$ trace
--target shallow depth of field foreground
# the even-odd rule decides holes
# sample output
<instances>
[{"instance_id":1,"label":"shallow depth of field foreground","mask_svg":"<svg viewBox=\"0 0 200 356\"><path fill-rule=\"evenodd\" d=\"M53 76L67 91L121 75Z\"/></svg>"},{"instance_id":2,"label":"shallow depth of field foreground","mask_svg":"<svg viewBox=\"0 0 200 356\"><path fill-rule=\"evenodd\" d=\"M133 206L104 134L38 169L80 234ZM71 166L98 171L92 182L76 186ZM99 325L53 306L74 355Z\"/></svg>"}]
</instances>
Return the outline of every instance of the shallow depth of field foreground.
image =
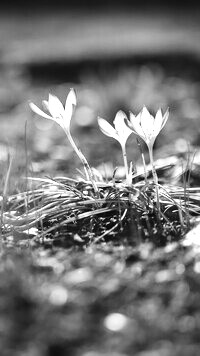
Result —
<instances>
[{"instance_id":1,"label":"shallow depth of field foreground","mask_svg":"<svg viewBox=\"0 0 200 356\"><path fill-rule=\"evenodd\" d=\"M198 42L200 27L197 12L190 17L186 8L183 13L157 10L148 12L114 11L102 10L98 14L80 11L53 13L50 9L26 16L22 13L0 15L1 56L0 61L0 154L1 175L0 312L0 356L198 356L200 347L200 131L200 68Z\"/></svg>"}]
</instances>

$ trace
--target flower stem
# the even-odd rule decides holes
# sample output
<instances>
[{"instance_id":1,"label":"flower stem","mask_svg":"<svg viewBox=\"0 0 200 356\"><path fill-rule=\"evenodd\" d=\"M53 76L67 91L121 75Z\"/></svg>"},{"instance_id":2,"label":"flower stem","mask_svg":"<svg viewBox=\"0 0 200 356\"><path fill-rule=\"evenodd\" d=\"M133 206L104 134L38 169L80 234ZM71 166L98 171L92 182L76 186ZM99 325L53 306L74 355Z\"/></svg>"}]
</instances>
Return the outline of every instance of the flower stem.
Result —
<instances>
[{"instance_id":1,"label":"flower stem","mask_svg":"<svg viewBox=\"0 0 200 356\"><path fill-rule=\"evenodd\" d=\"M156 202L158 214L158 217L160 217L160 207L159 194L158 179L154 163L153 156L153 147L149 147L148 145L149 152L150 162L152 169L152 171L153 181L155 185L156 195Z\"/></svg>"},{"instance_id":2,"label":"flower stem","mask_svg":"<svg viewBox=\"0 0 200 356\"><path fill-rule=\"evenodd\" d=\"M127 184L129 184L129 174L128 167L127 156L126 149L125 145L120 146L122 147L123 158L124 162L125 171L126 179Z\"/></svg>"},{"instance_id":3,"label":"flower stem","mask_svg":"<svg viewBox=\"0 0 200 356\"><path fill-rule=\"evenodd\" d=\"M139 148L141 154L142 162L144 169L144 175L145 183L148 184L147 173L146 164L143 151L140 140L139 139L138 137L137 140L137 144Z\"/></svg>"},{"instance_id":4,"label":"flower stem","mask_svg":"<svg viewBox=\"0 0 200 356\"><path fill-rule=\"evenodd\" d=\"M70 133L71 132L66 132L68 138L71 145L81 161L83 165L85 171L86 179L88 180L90 179L90 175L89 172L90 168L88 163L85 157L80 150L76 145Z\"/></svg>"},{"instance_id":5,"label":"flower stem","mask_svg":"<svg viewBox=\"0 0 200 356\"><path fill-rule=\"evenodd\" d=\"M76 145L71 135L70 131L65 130L65 132L71 145L81 161L83 165L85 171L86 179L87 181L91 181L92 184L95 192L97 193L97 195L99 194L97 185L93 178L93 174L89 165L86 158L85 157L78 147Z\"/></svg>"}]
</instances>

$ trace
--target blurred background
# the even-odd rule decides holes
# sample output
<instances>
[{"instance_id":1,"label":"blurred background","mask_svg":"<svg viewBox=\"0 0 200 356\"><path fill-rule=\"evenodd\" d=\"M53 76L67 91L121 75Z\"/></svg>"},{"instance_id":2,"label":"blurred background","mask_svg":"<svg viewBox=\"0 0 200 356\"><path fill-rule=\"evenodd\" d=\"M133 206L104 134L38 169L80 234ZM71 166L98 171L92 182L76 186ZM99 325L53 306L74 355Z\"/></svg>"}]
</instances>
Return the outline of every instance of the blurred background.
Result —
<instances>
[{"instance_id":1,"label":"blurred background","mask_svg":"<svg viewBox=\"0 0 200 356\"><path fill-rule=\"evenodd\" d=\"M197 160L200 137L200 14L198 5L193 1L174 2L170 1L125 1L59 0L53 2L45 0L29 1L19 1L1 2L0 23L0 151L1 175L5 175L9 157L14 155L13 174L23 177L25 168L36 174L67 174L74 175L79 164L60 127L50 121L35 116L29 109L28 102L32 101L40 106L43 99L47 99L49 92L56 95L64 102L70 87L75 87L78 98L78 104L72 123L72 133L77 143L93 166L109 169L122 164L120 148L117 142L104 136L97 127L97 115L112 122L117 111L122 108L128 115L129 110L136 113L145 105L154 113L160 106L165 110L170 106L170 120L157 141L156 158L162 158L172 155L184 155L189 145L195 148ZM131 137L128 142L129 160L140 163L140 155L135 138ZM13 185L17 187L18 183L15 178Z\"/></svg>"}]
</instances>

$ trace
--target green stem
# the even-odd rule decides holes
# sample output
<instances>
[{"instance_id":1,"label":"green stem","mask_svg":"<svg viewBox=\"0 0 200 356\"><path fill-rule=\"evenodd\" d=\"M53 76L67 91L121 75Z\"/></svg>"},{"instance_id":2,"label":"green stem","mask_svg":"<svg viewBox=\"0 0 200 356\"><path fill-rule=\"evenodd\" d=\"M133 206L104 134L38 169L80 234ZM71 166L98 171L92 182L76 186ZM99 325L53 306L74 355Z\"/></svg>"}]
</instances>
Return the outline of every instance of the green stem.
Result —
<instances>
[{"instance_id":1,"label":"green stem","mask_svg":"<svg viewBox=\"0 0 200 356\"><path fill-rule=\"evenodd\" d=\"M158 214L159 218L160 216L160 207L159 194L158 179L154 163L153 156L153 147L149 146L151 147L148 146L149 151L150 163L152 168L152 172L153 180L155 186L156 192L156 202Z\"/></svg>"}]
</instances>

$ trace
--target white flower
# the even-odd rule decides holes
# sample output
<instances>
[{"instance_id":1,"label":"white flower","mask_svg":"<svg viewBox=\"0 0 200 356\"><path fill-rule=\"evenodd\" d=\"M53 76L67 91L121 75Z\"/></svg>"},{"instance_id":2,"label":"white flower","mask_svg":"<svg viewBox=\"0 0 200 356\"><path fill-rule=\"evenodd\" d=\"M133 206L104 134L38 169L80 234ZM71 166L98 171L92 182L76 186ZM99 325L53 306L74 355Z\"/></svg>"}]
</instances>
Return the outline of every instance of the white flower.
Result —
<instances>
[{"instance_id":1,"label":"white flower","mask_svg":"<svg viewBox=\"0 0 200 356\"><path fill-rule=\"evenodd\" d=\"M130 120L127 120L126 122L128 126L132 131L143 139L146 143L148 147L152 148L154 144L156 138L161 130L164 126L168 119L169 115L169 111L168 108L164 115L162 113L161 109L159 109L154 117L150 114L146 107L145 106L137 116L135 116L131 111L130 114Z\"/></svg>"},{"instance_id":2,"label":"white flower","mask_svg":"<svg viewBox=\"0 0 200 356\"><path fill-rule=\"evenodd\" d=\"M150 161L152 168L153 181L155 185L156 193L156 200L158 217L160 217L160 211L159 192L158 179L154 163L153 156L153 148L155 140L159 133L166 123L169 116L169 110L167 110L163 116L161 109L159 109L154 118L150 113L145 106L137 116L130 112L130 121L127 120L126 122L128 126L132 131L143 139L147 145L149 152Z\"/></svg>"},{"instance_id":3,"label":"white flower","mask_svg":"<svg viewBox=\"0 0 200 356\"><path fill-rule=\"evenodd\" d=\"M44 108L49 112L49 114L43 111L39 108L33 103L32 102L29 104L31 109L37 114L45 118L52 120L56 122L67 132L69 132L71 119L73 114L74 108L76 105L76 95L74 89L71 89L66 99L65 106L65 108L59 99L55 96L49 93L49 97L48 101L44 100L43 103Z\"/></svg>"},{"instance_id":4,"label":"white flower","mask_svg":"<svg viewBox=\"0 0 200 356\"><path fill-rule=\"evenodd\" d=\"M80 159L84 167L85 172L87 180L92 179L92 175L91 170L87 161L85 157L77 146L72 137L70 131L70 124L74 109L76 105L76 95L74 89L71 89L66 99L65 108L59 99L56 96L49 94L49 98L48 101L44 100L43 105L49 114L43 111L39 108L33 103L29 104L31 109L37 114L47 119L53 120L60 125L65 132L68 139L74 150ZM94 187L95 191L97 191L97 189L94 182L92 182Z\"/></svg>"},{"instance_id":5,"label":"white flower","mask_svg":"<svg viewBox=\"0 0 200 356\"><path fill-rule=\"evenodd\" d=\"M126 142L129 136L130 136L132 132L131 128L130 130L124 121L128 119L127 118L126 114L122 111L118 111L113 122L114 126L114 127L108 123L105 119L99 118L98 119L98 123L101 130L104 134L115 139L120 143L122 150L123 157L125 170L127 184L129 184L130 179L126 152Z\"/></svg>"},{"instance_id":6,"label":"white flower","mask_svg":"<svg viewBox=\"0 0 200 356\"><path fill-rule=\"evenodd\" d=\"M131 135L132 131L132 130L128 128L128 127L125 123L125 119L127 120L126 114L122 111L118 111L113 122L114 126L114 127L104 119L102 118L98 118L98 123L101 130L104 134L115 139L124 147L128 138Z\"/></svg>"}]
</instances>

